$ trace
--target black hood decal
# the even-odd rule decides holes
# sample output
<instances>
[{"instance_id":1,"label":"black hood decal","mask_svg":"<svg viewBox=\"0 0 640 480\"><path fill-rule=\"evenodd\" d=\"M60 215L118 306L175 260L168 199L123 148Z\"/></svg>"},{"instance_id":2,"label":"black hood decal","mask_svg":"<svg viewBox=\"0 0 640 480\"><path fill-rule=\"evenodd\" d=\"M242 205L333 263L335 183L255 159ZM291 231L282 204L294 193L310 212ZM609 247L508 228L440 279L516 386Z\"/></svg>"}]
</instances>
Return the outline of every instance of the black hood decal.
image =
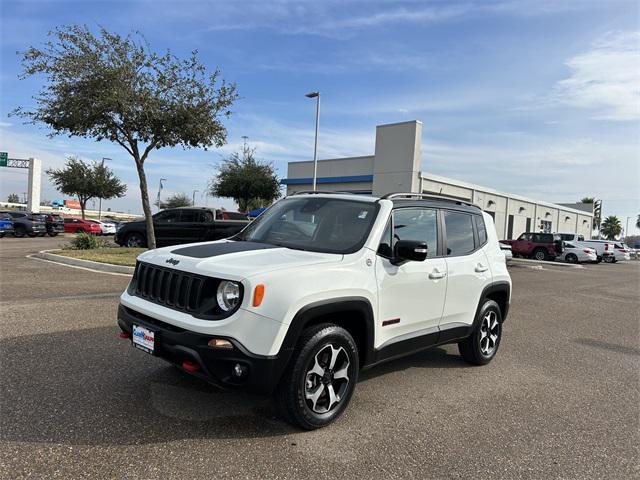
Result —
<instances>
[{"instance_id":1,"label":"black hood decal","mask_svg":"<svg viewBox=\"0 0 640 480\"><path fill-rule=\"evenodd\" d=\"M198 245L180 248L170 252L173 254L198 258L205 258L218 256L232 253L266 249L277 248L283 248L273 245L255 242L239 241L227 241L229 242L207 244L203 245Z\"/></svg>"}]
</instances>

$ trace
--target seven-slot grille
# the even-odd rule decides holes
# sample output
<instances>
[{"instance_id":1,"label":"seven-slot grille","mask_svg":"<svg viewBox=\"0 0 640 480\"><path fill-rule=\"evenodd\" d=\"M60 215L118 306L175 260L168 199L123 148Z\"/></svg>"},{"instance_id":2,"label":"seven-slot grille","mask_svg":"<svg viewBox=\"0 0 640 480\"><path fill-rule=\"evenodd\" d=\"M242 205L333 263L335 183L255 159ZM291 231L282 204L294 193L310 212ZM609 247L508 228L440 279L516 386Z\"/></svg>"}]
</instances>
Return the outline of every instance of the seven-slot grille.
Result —
<instances>
[{"instance_id":1,"label":"seven-slot grille","mask_svg":"<svg viewBox=\"0 0 640 480\"><path fill-rule=\"evenodd\" d=\"M164 268L139 262L136 267L132 288L133 294L147 300L173 309L190 312L200 310L211 298L210 294L203 295L203 287L207 284L208 293L215 279L200 276L187 272Z\"/></svg>"}]
</instances>

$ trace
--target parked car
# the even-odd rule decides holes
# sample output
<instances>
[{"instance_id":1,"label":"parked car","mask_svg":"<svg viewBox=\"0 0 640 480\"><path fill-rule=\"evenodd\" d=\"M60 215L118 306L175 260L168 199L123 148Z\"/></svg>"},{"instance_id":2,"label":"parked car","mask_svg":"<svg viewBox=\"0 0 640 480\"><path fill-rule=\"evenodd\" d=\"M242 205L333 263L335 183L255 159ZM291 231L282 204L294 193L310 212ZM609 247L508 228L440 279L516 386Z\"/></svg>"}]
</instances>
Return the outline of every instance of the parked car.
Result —
<instances>
[{"instance_id":1,"label":"parked car","mask_svg":"<svg viewBox=\"0 0 640 480\"><path fill-rule=\"evenodd\" d=\"M121 338L130 338L133 346L167 361L197 377L228 388L275 394L276 404L285 419L307 430L328 425L346 409L357 383L360 370L384 361L438 345L456 343L463 358L471 364L486 365L494 358L501 342L502 325L509 311L511 281L491 216L474 205L459 200L415 194L391 194L378 199L352 194L295 194L278 202L232 239L148 251L140 255L130 285L122 295L117 315Z\"/></svg>"},{"instance_id":2,"label":"parked car","mask_svg":"<svg viewBox=\"0 0 640 480\"><path fill-rule=\"evenodd\" d=\"M47 214L43 214L42 216L45 222L46 232L49 236L53 237L59 234L64 233L64 218L58 214L52 213Z\"/></svg>"},{"instance_id":3,"label":"parked car","mask_svg":"<svg viewBox=\"0 0 640 480\"><path fill-rule=\"evenodd\" d=\"M90 220L84 220L80 218L72 217L64 217L64 231L67 233L85 233L99 235L101 231L100 225Z\"/></svg>"},{"instance_id":4,"label":"parked car","mask_svg":"<svg viewBox=\"0 0 640 480\"><path fill-rule=\"evenodd\" d=\"M157 246L163 246L214 240L231 237L244 228L249 222L245 214L240 214L236 212L228 212L202 207L184 207L164 210L154 215L153 220ZM121 246L134 247L141 247L146 246L146 221L142 220L129 222L122 225L115 234L114 241Z\"/></svg>"},{"instance_id":5,"label":"parked car","mask_svg":"<svg viewBox=\"0 0 640 480\"><path fill-rule=\"evenodd\" d=\"M613 257L609 257L606 261L610 263L614 263L618 261L629 261L631 258L632 249L627 245L625 243L617 241L613 243L614 253Z\"/></svg>"},{"instance_id":6,"label":"parked car","mask_svg":"<svg viewBox=\"0 0 640 480\"><path fill-rule=\"evenodd\" d=\"M12 217L14 226L14 236L20 238L24 237L26 235L33 237L46 234L46 225L42 218L37 214L18 211L0 211L0 214L7 214Z\"/></svg>"},{"instance_id":7,"label":"parked car","mask_svg":"<svg viewBox=\"0 0 640 480\"><path fill-rule=\"evenodd\" d=\"M500 248L505 256L505 261L510 262L513 258L513 254L511 245L503 244L505 243L500 243Z\"/></svg>"},{"instance_id":8,"label":"parked car","mask_svg":"<svg viewBox=\"0 0 640 480\"><path fill-rule=\"evenodd\" d=\"M559 237L549 233L525 232L520 235L517 240L501 240L500 242L507 245L510 245L514 256L520 256L529 258L533 258L537 260L552 260L563 253L563 242Z\"/></svg>"},{"instance_id":9,"label":"parked car","mask_svg":"<svg viewBox=\"0 0 640 480\"><path fill-rule=\"evenodd\" d=\"M597 263L604 261L610 263L615 260L614 243L608 240L595 240L586 240L581 243L595 250L597 257Z\"/></svg>"},{"instance_id":10,"label":"parked car","mask_svg":"<svg viewBox=\"0 0 640 480\"><path fill-rule=\"evenodd\" d=\"M99 225L101 233L99 234L104 235L114 235L116 232L116 225L110 222L106 222L95 220L90 220L90 221Z\"/></svg>"},{"instance_id":11,"label":"parked car","mask_svg":"<svg viewBox=\"0 0 640 480\"><path fill-rule=\"evenodd\" d=\"M14 233L14 223L12 218L9 214L5 213L0 213L0 239L6 235Z\"/></svg>"},{"instance_id":12,"label":"parked car","mask_svg":"<svg viewBox=\"0 0 640 480\"><path fill-rule=\"evenodd\" d=\"M587 246L579 242L564 242L564 249L562 255L556 258L556 260L563 260L569 263L597 262L597 255L595 249Z\"/></svg>"}]
</instances>

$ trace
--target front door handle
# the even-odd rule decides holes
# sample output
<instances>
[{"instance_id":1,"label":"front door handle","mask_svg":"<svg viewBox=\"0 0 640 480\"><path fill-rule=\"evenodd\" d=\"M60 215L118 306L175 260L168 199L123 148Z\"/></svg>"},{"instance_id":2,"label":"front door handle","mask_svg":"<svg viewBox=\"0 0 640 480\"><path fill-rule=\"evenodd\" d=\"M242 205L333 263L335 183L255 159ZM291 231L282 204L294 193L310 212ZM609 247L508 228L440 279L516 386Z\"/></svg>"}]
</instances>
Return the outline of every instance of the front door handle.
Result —
<instances>
[{"instance_id":1,"label":"front door handle","mask_svg":"<svg viewBox=\"0 0 640 480\"><path fill-rule=\"evenodd\" d=\"M441 272L437 269L434 269L429 275L429 279L435 280L436 279L441 279L447 276L446 272Z\"/></svg>"},{"instance_id":2,"label":"front door handle","mask_svg":"<svg viewBox=\"0 0 640 480\"><path fill-rule=\"evenodd\" d=\"M488 266L486 266L480 263L478 263L475 268L475 272L480 273L484 272L488 270Z\"/></svg>"}]
</instances>

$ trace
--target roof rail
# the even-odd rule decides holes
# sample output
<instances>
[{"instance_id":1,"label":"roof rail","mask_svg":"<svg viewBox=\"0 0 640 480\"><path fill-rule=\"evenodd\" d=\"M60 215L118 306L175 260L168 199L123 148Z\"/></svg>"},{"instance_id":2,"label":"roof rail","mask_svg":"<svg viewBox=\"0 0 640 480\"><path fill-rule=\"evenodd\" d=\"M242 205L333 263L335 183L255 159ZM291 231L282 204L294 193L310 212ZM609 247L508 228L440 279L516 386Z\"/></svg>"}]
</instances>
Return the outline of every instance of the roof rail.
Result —
<instances>
[{"instance_id":1,"label":"roof rail","mask_svg":"<svg viewBox=\"0 0 640 480\"><path fill-rule=\"evenodd\" d=\"M414 197L430 199L442 200L455 202L459 204L464 205L480 208L476 205L468 201L453 197L445 196L438 194L421 193L409 192L396 192L394 193L390 193L380 197L380 200L384 199L405 198L412 198Z\"/></svg>"},{"instance_id":2,"label":"roof rail","mask_svg":"<svg viewBox=\"0 0 640 480\"><path fill-rule=\"evenodd\" d=\"M293 196L303 194L343 194L348 193L350 192L333 191L313 190L305 190L303 191L297 191L289 195L289 196Z\"/></svg>"}]
</instances>

